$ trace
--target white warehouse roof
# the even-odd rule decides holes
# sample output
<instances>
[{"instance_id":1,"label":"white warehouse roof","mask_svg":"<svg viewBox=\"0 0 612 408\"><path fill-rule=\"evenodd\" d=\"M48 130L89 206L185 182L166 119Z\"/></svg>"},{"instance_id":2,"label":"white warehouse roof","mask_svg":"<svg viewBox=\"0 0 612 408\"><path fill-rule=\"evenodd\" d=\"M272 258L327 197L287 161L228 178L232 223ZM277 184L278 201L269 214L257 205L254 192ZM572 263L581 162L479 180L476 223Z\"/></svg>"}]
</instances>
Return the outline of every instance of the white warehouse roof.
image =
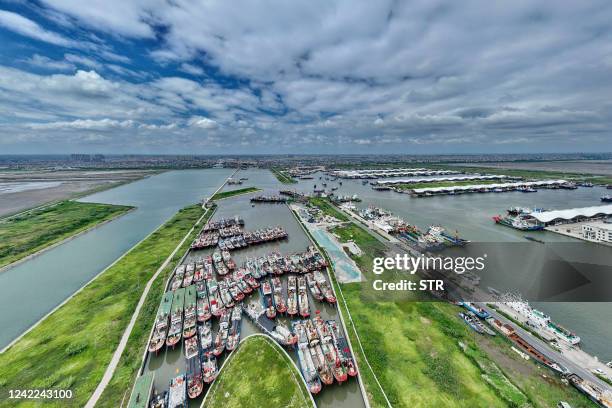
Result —
<instances>
[{"instance_id":1,"label":"white warehouse roof","mask_svg":"<svg viewBox=\"0 0 612 408\"><path fill-rule=\"evenodd\" d=\"M505 183L485 184L478 184L462 186L439 187L423 188L412 189L413 192L418 194L430 192L430 193L450 191L464 191L482 189L486 189L503 188L525 186L533 187L568 183L566 180L542 180L544 181L520 182Z\"/></svg>"},{"instance_id":2,"label":"white warehouse roof","mask_svg":"<svg viewBox=\"0 0 612 408\"><path fill-rule=\"evenodd\" d=\"M451 181L459 181L482 180L492 180L505 179L509 177L505 175L466 175L464 176L440 177L424 178L402 179L394 180L390 180L378 181L375 183L381 185L404 184L412 184L432 182Z\"/></svg>"},{"instance_id":3,"label":"white warehouse roof","mask_svg":"<svg viewBox=\"0 0 612 408\"><path fill-rule=\"evenodd\" d=\"M571 220L579 216L589 218L596 216L612 215L612 205L605 205L599 206L578 208L540 212L531 213L529 216L534 218L543 223L547 223L556 220Z\"/></svg>"}]
</instances>

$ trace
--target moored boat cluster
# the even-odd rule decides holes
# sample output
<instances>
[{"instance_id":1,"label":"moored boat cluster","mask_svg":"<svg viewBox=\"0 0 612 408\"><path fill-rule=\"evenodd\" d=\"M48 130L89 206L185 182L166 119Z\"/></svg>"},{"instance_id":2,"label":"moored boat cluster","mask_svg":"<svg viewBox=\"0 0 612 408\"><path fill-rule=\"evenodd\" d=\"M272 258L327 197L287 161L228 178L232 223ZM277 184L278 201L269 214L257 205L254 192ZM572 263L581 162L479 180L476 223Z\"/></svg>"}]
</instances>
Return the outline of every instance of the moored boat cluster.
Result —
<instances>
[{"instance_id":1,"label":"moored boat cluster","mask_svg":"<svg viewBox=\"0 0 612 408\"><path fill-rule=\"evenodd\" d=\"M244 222L236 216L235 218L225 219L215 222L209 223L191 245L191 249L203 249L217 246L222 250L234 250L244 248L251 245L255 245L287 238L288 235L284 228L279 226L263 228L252 231L243 231Z\"/></svg>"}]
</instances>

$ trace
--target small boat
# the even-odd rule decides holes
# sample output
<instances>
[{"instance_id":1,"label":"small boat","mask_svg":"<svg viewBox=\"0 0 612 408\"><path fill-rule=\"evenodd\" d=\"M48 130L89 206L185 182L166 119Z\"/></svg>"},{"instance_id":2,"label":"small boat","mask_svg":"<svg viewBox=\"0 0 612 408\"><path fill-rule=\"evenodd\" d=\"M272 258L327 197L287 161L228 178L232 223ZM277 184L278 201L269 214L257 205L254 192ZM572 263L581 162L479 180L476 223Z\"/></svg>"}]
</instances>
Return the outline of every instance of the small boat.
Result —
<instances>
[{"instance_id":1,"label":"small boat","mask_svg":"<svg viewBox=\"0 0 612 408\"><path fill-rule=\"evenodd\" d=\"M183 312L185 292L185 288L180 288L174 292L171 315L170 318L170 327L166 341L166 345L169 347L174 347L180 340L182 336L183 320Z\"/></svg>"},{"instance_id":2,"label":"small boat","mask_svg":"<svg viewBox=\"0 0 612 408\"><path fill-rule=\"evenodd\" d=\"M208 352L203 355L202 367L203 379L204 383L210 384L213 380L214 381L218 374L217 361L215 357L212 352Z\"/></svg>"},{"instance_id":3,"label":"small boat","mask_svg":"<svg viewBox=\"0 0 612 408\"><path fill-rule=\"evenodd\" d=\"M265 309L266 316L270 319L274 319L276 316L276 309L274 305L272 294L272 287L269 280L264 280L261 285L260 289L262 296L262 302Z\"/></svg>"},{"instance_id":4,"label":"small boat","mask_svg":"<svg viewBox=\"0 0 612 408\"><path fill-rule=\"evenodd\" d=\"M288 277L287 304L287 312L290 316L294 316L298 313L297 288L297 278L292 275Z\"/></svg>"},{"instance_id":5,"label":"small boat","mask_svg":"<svg viewBox=\"0 0 612 408\"><path fill-rule=\"evenodd\" d=\"M237 304L234 308L232 312L231 321L231 326L228 337L226 345L226 349L229 351L233 351L240 341L241 325L242 312L242 308L241 304Z\"/></svg>"},{"instance_id":6,"label":"small boat","mask_svg":"<svg viewBox=\"0 0 612 408\"><path fill-rule=\"evenodd\" d=\"M305 276L306 280L312 296L317 300L322 302L324 298L318 285L314 278L314 277L313 273L307 273Z\"/></svg>"},{"instance_id":7,"label":"small boat","mask_svg":"<svg viewBox=\"0 0 612 408\"><path fill-rule=\"evenodd\" d=\"M212 314L211 315L210 305L207 292L207 286L205 282L200 282L196 285L197 301L197 308L196 306L197 314L197 321L201 323L207 321L211 318Z\"/></svg>"},{"instance_id":8,"label":"small boat","mask_svg":"<svg viewBox=\"0 0 612 408\"><path fill-rule=\"evenodd\" d=\"M336 303L336 298L333 293L333 290L328 282L322 272L317 270L313 272L314 279L318 286L326 301L330 303Z\"/></svg>"},{"instance_id":9,"label":"small boat","mask_svg":"<svg viewBox=\"0 0 612 408\"><path fill-rule=\"evenodd\" d=\"M184 277L186 265L179 265L175 270L173 279L172 280L170 286L171 290L174 291L180 288L182 285Z\"/></svg>"},{"instance_id":10,"label":"small boat","mask_svg":"<svg viewBox=\"0 0 612 408\"><path fill-rule=\"evenodd\" d=\"M148 347L149 352L158 352L165 343L168 331L168 326L174 292L171 291L164 294L157 313L154 329Z\"/></svg>"},{"instance_id":11,"label":"small boat","mask_svg":"<svg viewBox=\"0 0 612 408\"><path fill-rule=\"evenodd\" d=\"M213 354L218 357L225 349L227 341L229 329L229 323L231 316L231 309L225 309L221 317L219 325L219 330L215 338L213 346Z\"/></svg>"},{"instance_id":12,"label":"small boat","mask_svg":"<svg viewBox=\"0 0 612 408\"><path fill-rule=\"evenodd\" d=\"M198 335L200 342L200 346L202 350L206 350L210 348L212 344L213 340L212 325L210 321L207 321L203 324L198 326Z\"/></svg>"},{"instance_id":13,"label":"small boat","mask_svg":"<svg viewBox=\"0 0 612 408\"><path fill-rule=\"evenodd\" d=\"M308 299L306 286L306 282L305 277L301 276L297 278L298 296L298 305L300 317L301 316L305 318L310 315Z\"/></svg>"},{"instance_id":14,"label":"small boat","mask_svg":"<svg viewBox=\"0 0 612 408\"><path fill-rule=\"evenodd\" d=\"M194 399L201 395L203 388L202 368L199 357L194 357L187 360L187 394L190 399Z\"/></svg>"},{"instance_id":15,"label":"small boat","mask_svg":"<svg viewBox=\"0 0 612 408\"><path fill-rule=\"evenodd\" d=\"M171 380L170 385L169 397L169 401L168 408L187 408L187 398L185 376L184 374L180 374Z\"/></svg>"},{"instance_id":16,"label":"small boat","mask_svg":"<svg viewBox=\"0 0 612 408\"><path fill-rule=\"evenodd\" d=\"M282 284L280 278L275 277L271 279L273 290L273 297L277 312L281 314L287 312L287 306L283 297L282 292Z\"/></svg>"},{"instance_id":17,"label":"small boat","mask_svg":"<svg viewBox=\"0 0 612 408\"><path fill-rule=\"evenodd\" d=\"M187 287L192 284L194 278L195 268L193 263L191 263L186 265L185 273L182 284L182 287Z\"/></svg>"},{"instance_id":18,"label":"small boat","mask_svg":"<svg viewBox=\"0 0 612 408\"><path fill-rule=\"evenodd\" d=\"M184 349L185 357L188 359L192 358L198 355L199 349L197 336L193 336L184 340Z\"/></svg>"},{"instance_id":19,"label":"small boat","mask_svg":"<svg viewBox=\"0 0 612 408\"><path fill-rule=\"evenodd\" d=\"M168 405L168 401L169 395L168 391L164 391L164 392L154 394L151 399L149 406L149 408L166 408Z\"/></svg>"}]
</instances>

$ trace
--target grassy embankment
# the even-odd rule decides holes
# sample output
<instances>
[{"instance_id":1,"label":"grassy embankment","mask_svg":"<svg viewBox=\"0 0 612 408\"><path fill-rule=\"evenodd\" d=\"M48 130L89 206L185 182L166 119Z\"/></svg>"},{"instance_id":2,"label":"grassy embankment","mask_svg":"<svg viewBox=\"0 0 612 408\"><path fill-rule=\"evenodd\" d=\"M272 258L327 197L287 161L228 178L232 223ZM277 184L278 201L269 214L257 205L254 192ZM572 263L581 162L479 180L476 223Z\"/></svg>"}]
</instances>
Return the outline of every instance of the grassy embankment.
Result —
<instances>
[{"instance_id":1,"label":"grassy embankment","mask_svg":"<svg viewBox=\"0 0 612 408\"><path fill-rule=\"evenodd\" d=\"M196 227L191 236L176 253L171 261L154 282L146 298L135 325L131 333L127 344L111 380L98 401L96 407L118 407L123 400L128 400L137 373L140 368L145 350L148 344L150 332L154 322L161 298L164 293L166 283L178 262L186 252L197 235L200 229ZM198 225L203 227L213 214L215 209L211 209Z\"/></svg>"},{"instance_id":2,"label":"grassy embankment","mask_svg":"<svg viewBox=\"0 0 612 408\"><path fill-rule=\"evenodd\" d=\"M343 222L349 221L349 217L335 207L327 198L312 197L308 199L310 204L319 208L324 214L335 218Z\"/></svg>"},{"instance_id":3,"label":"grassy embankment","mask_svg":"<svg viewBox=\"0 0 612 408\"><path fill-rule=\"evenodd\" d=\"M334 285L342 291L368 360L393 406L445 406L449 407L478 406L521 406L529 403L533 406L544 407L555 406L559 400L571 401L572 406L589 407L590 402L571 388L564 385L549 371L521 358L509 348L510 341L500 336L491 339L475 334L456 317L460 309L453 305L439 301L387 300L388 296L371 297L372 291L368 291L369 283L338 284L333 278ZM385 246L366 231L354 223L333 229L340 241L354 240L363 251L363 255L358 257L351 255L365 275L371 279L372 258L385 254ZM373 407L386 405L377 385L363 363L359 367ZM357 343L349 328L353 347L357 348ZM359 364L362 358L356 352Z\"/></svg>"},{"instance_id":4,"label":"grassy embankment","mask_svg":"<svg viewBox=\"0 0 612 408\"><path fill-rule=\"evenodd\" d=\"M296 184L298 180L296 180L290 176L283 170L276 168L271 168L270 170L274 175L277 179L280 182L284 184Z\"/></svg>"},{"instance_id":5,"label":"grassy embankment","mask_svg":"<svg viewBox=\"0 0 612 408\"><path fill-rule=\"evenodd\" d=\"M248 188L243 188L234 190L224 191L216 193L211 199L211 201L221 200L239 195L246 194L258 191L262 190L261 189L254 187L246 187Z\"/></svg>"},{"instance_id":6,"label":"grassy embankment","mask_svg":"<svg viewBox=\"0 0 612 408\"><path fill-rule=\"evenodd\" d=\"M57 204L29 211L0 221L0 267L10 264L50 246L104 222L120 216L134 207L92 203L84 203L73 201L64 201Z\"/></svg>"},{"instance_id":7,"label":"grassy embankment","mask_svg":"<svg viewBox=\"0 0 612 408\"><path fill-rule=\"evenodd\" d=\"M37 406L40 402L23 402L17 404L5 398L9 389L69 389L73 391L73 398L69 400L44 401L46 405L60 407L80 407L84 405L99 382L128 323L147 282L161 264L200 217L203 211L200 205L194 205L180 211L156 231L130 251L120 260L97 278L0 356L0 407Z\"/></svg>"},{"instance_id":8,"label":"grassy embankment","mask_svg":"<svg viewBox=\"0 0 612 408\"><path fill-rule=\"evenodd\" d=\"M299 373L275 343L261 336L256 336L245 340L231 356L218 377L213 384L206 398L206 406L211 408L268 407L313 407L308 392L303 384Z\"/></svg>"}]
</instances>

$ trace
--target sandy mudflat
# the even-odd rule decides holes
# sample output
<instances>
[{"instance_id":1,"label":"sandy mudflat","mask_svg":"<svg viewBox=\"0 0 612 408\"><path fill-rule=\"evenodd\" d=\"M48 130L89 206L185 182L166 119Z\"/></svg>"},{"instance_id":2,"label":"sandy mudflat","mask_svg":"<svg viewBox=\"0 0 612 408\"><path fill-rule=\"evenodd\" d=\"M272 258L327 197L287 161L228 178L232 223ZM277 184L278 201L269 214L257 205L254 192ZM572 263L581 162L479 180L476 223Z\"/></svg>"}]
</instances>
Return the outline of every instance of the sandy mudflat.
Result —
<instances>
[{"instance_id":1,"label":"sandy mudflat","mask_svg":"<svg viewBox=\"0 0 612 408\"><path fill-rule=\"evenodd\" d=\"M13 184L20 188L6 189L4 193L0 192L0 217L12 214L53 201L72 198L76 195L89 191L139 179L154 173L149 171L37 171L15 172L0 172L0 182L5 186ZM36 184L49 187L27 189L28 183Z\"/></svg>"}]
</instances>

